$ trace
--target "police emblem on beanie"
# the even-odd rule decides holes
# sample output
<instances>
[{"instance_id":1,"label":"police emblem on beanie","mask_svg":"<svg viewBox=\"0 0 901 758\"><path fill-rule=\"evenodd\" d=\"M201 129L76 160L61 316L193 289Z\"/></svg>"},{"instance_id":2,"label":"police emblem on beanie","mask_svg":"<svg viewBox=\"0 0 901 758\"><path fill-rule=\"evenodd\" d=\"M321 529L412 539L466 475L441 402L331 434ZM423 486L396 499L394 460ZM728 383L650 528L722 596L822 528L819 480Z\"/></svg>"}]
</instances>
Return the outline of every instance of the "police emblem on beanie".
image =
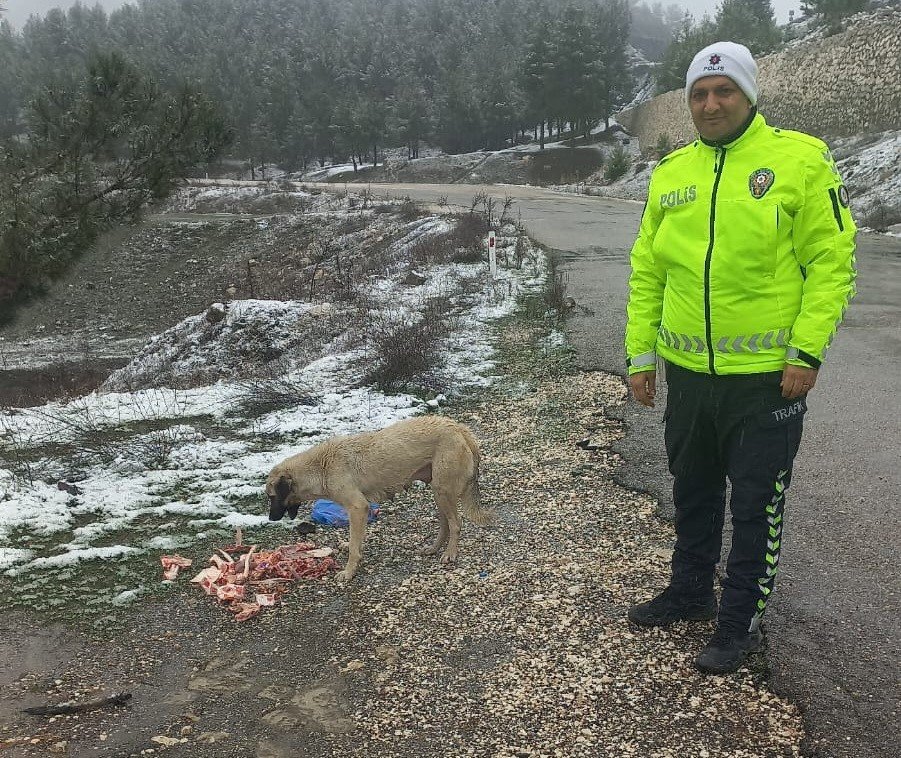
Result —
<instances>
[{"instance_id":1,"label":"police emblem on beanie","mask_svg":"<svg viewBox=\"0 0 901 758\"><path fill-rule=\"evenodd\" d=\"M749 178L749 188L752 195L755 199L759 199L764 196L774 183L775 175L771 169L765 168L761 168L753 171Z\"/></svg>"}]
</instances>

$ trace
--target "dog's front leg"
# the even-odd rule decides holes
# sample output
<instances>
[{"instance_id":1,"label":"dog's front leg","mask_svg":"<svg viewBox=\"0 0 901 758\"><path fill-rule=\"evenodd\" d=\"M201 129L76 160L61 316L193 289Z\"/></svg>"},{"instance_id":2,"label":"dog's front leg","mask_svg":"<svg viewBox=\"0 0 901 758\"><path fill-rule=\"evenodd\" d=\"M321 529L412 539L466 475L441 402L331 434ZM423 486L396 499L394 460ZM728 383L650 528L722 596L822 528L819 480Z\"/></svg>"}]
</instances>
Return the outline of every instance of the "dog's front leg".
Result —
<instances>
[{"instance_id":1,"label":"dog's front leg","mask_svg":"<svg viewBox=\"0 0 901 758\"><path fill-rule=\"evenodd\" d=\"M369 505L367 499L361 495L339 501L347 509L349 516L349 544L348 557L345 569L337 574L337 581L344 583L352 579L356 572L362 559L362 544L364 540L366 527L369 511Z\"/></svg>"}]
</instances>

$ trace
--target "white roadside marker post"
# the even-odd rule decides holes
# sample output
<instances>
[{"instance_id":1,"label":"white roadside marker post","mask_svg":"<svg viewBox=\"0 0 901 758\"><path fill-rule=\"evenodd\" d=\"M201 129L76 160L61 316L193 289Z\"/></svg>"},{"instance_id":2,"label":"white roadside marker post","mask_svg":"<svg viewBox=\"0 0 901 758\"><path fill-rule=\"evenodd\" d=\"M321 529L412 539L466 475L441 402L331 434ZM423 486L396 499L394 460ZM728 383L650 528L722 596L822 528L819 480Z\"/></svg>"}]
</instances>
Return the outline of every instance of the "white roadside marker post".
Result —
<instances>
[{"instance_id":1,"label":"white roadside marker post","mask_svg":"<svg viewBox=\"0 0 901 758\"><path fill-rule=\"evenodd\" d=\"M496 234L494 230L488 231L487 243L489 266L489 271L492 279L496 277L497 266L496 263Z\"/></svg>"}]
</instances>

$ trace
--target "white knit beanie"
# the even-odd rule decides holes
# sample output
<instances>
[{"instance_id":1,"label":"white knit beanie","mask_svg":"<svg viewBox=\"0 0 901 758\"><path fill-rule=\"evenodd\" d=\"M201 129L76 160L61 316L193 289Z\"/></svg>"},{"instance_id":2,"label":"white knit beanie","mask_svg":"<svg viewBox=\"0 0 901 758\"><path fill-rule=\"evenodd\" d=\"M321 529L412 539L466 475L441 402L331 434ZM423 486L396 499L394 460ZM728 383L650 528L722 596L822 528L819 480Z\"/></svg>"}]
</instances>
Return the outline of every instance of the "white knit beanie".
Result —
<instances>
[{"instance_id":1,"label":"white knit beanie","mask_svg":"<svg viewBox=\"0 0 901 758\"><path fill-rule=\"evenodd\" d=\"M757 78L758 68L748 48L743 45L727 41L723 41L707 46L695 55L686 73L685 97L690 101L691 88L697 80L703 77L721 75L732 79L745 94L753 106L757 104Z\"/></svg>"}]
</instances>

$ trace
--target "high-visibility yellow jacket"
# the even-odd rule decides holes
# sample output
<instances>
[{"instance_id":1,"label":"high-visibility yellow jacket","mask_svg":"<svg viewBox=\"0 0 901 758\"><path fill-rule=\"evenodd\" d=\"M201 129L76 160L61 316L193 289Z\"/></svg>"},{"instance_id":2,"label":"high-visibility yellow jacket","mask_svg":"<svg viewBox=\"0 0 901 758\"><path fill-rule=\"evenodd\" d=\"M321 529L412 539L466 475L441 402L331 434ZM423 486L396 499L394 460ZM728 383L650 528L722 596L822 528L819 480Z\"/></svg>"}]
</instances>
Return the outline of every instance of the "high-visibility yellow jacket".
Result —
<instances>
[{"instance_id":1,"label":"high-visibility yellow jacket","mask_svg":"<svg viewBox=\"0 0 901 758\"><path fill-rule=\"evenodd\" d=\"M732 142L718 148L698 140L664 157L654 169L638 237L631 252L632 269L625 345L630 373L655 369L657 355L693 371L715 374L745 374L781 370L786 363L818 367L854 292L856 229L849 210L848 195L826 144L810 135L768 126L758 113L744 132Z\"/></svg>"}]
</instances>

